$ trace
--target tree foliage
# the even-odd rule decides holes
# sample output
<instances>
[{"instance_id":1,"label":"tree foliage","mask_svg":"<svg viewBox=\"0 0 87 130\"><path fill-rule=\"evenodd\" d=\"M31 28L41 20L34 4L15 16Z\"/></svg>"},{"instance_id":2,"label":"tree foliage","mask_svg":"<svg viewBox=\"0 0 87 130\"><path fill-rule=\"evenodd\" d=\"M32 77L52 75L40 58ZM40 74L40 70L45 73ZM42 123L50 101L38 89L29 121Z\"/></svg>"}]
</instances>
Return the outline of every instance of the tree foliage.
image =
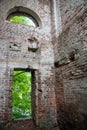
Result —
<instances>
[{"instance_id":1,"label":"tree foliage","mask_svg":"<svg viewBox=\"0 0 87 130\"><path fill-rule=\"evenodd\" d=\"M14 71L14 77L13 75L14 79L13 85L12 98L12 113L14 118L20 118L31 117L31 73L23 71Z\"/></svg>"},{"instance_id":2,"label":"tree foliage","mask_svg":"<svg viewBox=\"0 0 87 130\"><path fill-rule=\"evenodd\" d=\"M35 22L34 24L33 20L26 16L18 15L14 15L16 16L12 16L10 19L10 21L14 23L23 24L31 26L34 26L35 28Z\"/></svg>"}]
</instances>

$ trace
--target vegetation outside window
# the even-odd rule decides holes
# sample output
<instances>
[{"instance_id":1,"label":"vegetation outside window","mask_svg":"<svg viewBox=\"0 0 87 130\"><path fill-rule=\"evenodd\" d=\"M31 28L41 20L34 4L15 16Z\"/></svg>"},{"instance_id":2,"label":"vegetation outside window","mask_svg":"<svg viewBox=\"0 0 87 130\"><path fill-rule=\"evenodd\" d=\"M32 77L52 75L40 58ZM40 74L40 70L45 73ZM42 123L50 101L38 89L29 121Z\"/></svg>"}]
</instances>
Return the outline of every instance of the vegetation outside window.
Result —
<instances>
[{"instance_id":1,"label":"vegetation outside window","mask_svg":"<svg viewBox=\"0 0 87 130\"><path fill-rule=\"evenodd\" d=\"M8 18L9 21L15 23L29 25L30 26L37 27L38 25L37 21L30 15L28 15L24 13L13 13L15 14L11 14Z\"/></svg>"},{"instance_id":2,"label":"vegetation outside window","mask_svg":"<svg viewBox=\"0 0 87 130\"><path fill-rule=\"evenodd\" d=\"M24 71L20 70L22 71L14 71L13 76L13 83L12 98L12 114L14 119L21 118L30 118L32 117L32 113L31 110L32 112L31 103L31 73L29 72Z\"/></svg>"}]
</instances>

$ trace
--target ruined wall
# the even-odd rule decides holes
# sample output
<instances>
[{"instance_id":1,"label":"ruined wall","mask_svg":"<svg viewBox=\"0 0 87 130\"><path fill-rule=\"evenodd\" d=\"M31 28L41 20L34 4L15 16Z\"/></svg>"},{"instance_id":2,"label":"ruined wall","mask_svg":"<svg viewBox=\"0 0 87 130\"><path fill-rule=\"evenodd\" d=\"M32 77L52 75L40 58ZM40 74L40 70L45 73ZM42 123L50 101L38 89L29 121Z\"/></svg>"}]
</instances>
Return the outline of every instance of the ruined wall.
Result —
<instances>
[{"instance_id":1,"label":"ruined wall","mask_svg":"<svg viewBox=\"0 0 87 130\"><path fill-rule=\"evenodd\" d=\"M86 1L81 0L75 1L77 0L69 1L62 1L60 0L60 7L61 17L62 31L58 38L57 39L55 46L55 69L56 85L55 90L56 88L57 103L57 107L62 103L75 103L79 106L79 110L83 113L87 114L87 101L86 103L87 97L87 6Z\"/></svg>"},{"instance_id":2,"label":"ruined wall","mask_svg":"<svg viewBox=\"0 0 87 130\"><path fill-rule=\"evenodd\" d=\"M51 24L50 1L46 0L47 1L39 0L3 0L1 1L0 2L0 121L7 120L5 121L13 119L12 118L11 111L12 101L11 97L12 93L12 80L13 70L17 68L21 68L26 69L28 68L35 71L35 99L33 99L35 104L34 105L35 107L33 112L35 117L34 118L37 125L39 125L44 122L47 122L51 124L55 124L56 122L56 105L55 101L54 80L54 61L53 46L51 40ZM6 19L9 14L10 9L15 8L19 8L19 7L25 11L29 9L33 11L32 15L38 14L37 15L40 21L40 26L36 28L25 25L21 25L13 23L12 23L7 20ZM29 52L28 49L31 43L28 39L32 39L33 38L37 39L38 43L38 47L36 52Z\"/></svg>"},{"instance_id":3,"label":"ruined wall","mask_svg":"<svg viewBox=\"0 0 87 130\"><path fill-rule=\"evenodd\" d=\"M0 121L6 121L12 119L11 111L12 103L12 80L13 70L17 68L24 69L28 69L33 70L34 74L33 75L33 92L34 90L33 97L33 113L34 111L33 118L37 125L41 125L45 123L53 124L57 124L57 114L56 112L58 107L63 103L77 103L81 112L86 113L87 106L86 102L87 98L87 37L87 33L86 29L87 25L87 4L86 0L50 0L52 1L44 0L1 0L0 3ZM17 9L19 8L26 12L26 10L32 12L31 14L36 18L40 26L35 28L25 25L21 25L12 23L7 20L6 19L12 9ZM31 47L31 39L38 45L35 52L27 50ZM55 98L56 95L56 100Z\"/></svg>"},{"instance_id":4,"label":"ruined wall","mask_svg":"<svg viewBox=\"0 0 87 130\"><path fill-rule=\"evenodd\" d=\"M84 0L70 0L72 1L66 0L67 1L63 0L59 0L60 8L61 15L62 29L65 29L72 24L76 17L84 10L83 6L86 6L86 1Z\"/></svg>"}]
</instances>

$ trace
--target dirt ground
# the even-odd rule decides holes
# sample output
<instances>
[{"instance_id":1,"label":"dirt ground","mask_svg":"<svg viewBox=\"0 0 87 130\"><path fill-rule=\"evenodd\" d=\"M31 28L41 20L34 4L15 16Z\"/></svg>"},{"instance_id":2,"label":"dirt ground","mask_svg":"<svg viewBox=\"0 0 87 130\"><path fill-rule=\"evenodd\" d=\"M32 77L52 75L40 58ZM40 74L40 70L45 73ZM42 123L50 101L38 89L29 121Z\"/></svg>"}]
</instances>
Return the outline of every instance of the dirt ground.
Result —
<instances>
[{"instance_id":1,"label":"dirt ground","mask_svg":"<svg viewBox=\"0 0 87 130\"><path fill-rule=\"evenodd\" d=\"M46 127L41 129L37 127L35 127L32 121L33 120L27 120L29 119L25 120L16 120L9 123L9 122L4 125L4 129L2 128L0 128L0 130L59 130L59 128L57 126L53 128L50 128L50 129Z\"/></svg>"}]
</instances>

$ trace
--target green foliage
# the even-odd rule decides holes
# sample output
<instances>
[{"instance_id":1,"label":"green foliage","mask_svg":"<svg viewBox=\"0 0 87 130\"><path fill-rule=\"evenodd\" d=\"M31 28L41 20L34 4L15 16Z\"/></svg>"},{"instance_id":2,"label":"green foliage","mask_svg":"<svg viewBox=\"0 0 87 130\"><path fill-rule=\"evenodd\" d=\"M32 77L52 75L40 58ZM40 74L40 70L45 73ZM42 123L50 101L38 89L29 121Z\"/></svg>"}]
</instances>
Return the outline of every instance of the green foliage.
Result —
<instances>
[{"instance_id":1,"label":"green foliage","mask_svg":"<svg viewBox=\"0 0 87 130\"><path fill-rule=\"evenodd\" d=\"M14 80L13 84L12 99L12 113L14 118L20 118L31 117L31 73L23 71L14 71Z\"/></svg>"},{"instance_id":2,"label":"green foliage","mask_svg":"<svg viewBox=\"0 0 87 130\"><path fill-rule=\"evenodd\" d=\"M32 20L28 17L20 15L15 15L17 16L12 16L9 21L13 22L14 23L23 24L35 27L35 23L32 21L34 20Z\"/></svg>"}]
</instances>

